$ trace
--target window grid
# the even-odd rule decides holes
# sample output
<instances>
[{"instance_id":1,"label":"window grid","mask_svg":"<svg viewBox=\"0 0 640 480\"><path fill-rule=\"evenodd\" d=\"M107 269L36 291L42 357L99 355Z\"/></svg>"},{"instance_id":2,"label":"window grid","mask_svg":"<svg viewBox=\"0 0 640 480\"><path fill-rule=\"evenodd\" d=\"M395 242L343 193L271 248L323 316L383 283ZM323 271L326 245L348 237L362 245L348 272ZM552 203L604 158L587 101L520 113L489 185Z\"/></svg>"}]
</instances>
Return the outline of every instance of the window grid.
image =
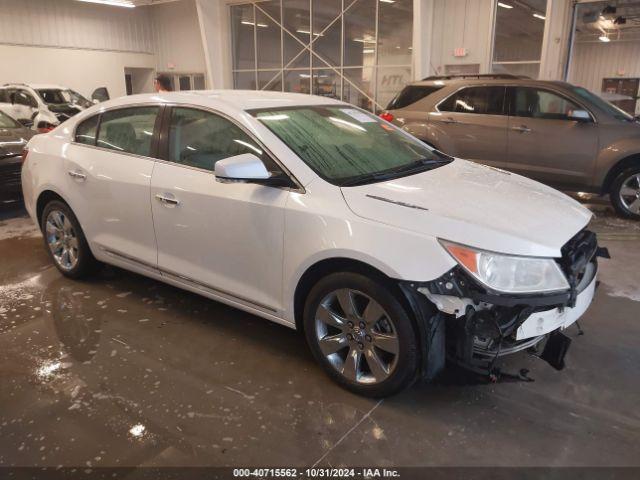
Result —
<instances>
[{"instance_id":1,"label":"window grid","mask_svg":"<svg viewBox=\"0 0 640 480\"><path fill-rule=\"evenodd\" d=\"M375 7L375 30L374 59L372 65L363 64L345 66L345 14L362 0L341 0L340 13L317 33L313 31L314 21L313 0L309 0L308 8L309 14L309 43L304 42L285 26L285 8L283 0L279 0L279 21L261 6L259 1L232 5L230 9L252 5L253 19L254 69L233 68L232 72L234 76L234 87L237 87L236 74L254 74L254 81L255 89L267 90L279 81L281 91L285 92L285 75L290 72L307 72L309 80L309 94L314 94L314 72L329 70L336 75L338 91L336 97L345 100L345 88L347 84L370 102L374 111L381 111L387 106L381 104L378 95L378 69L401 68L412 70L412 65L407 63L378 65L379 49L380 1L376 0ZM259 61L257 33L258 27L258 12L268 18L280 31L280 68L258 68ZM318 52L314 48L314 44L337 22L341 22L340 43L340 65L333 65ZM371 69L370 92L366 91L345 75L345 70ZM284 43L287 36L295 40L299 45L300 51L296 54L285 64ZM309 68L299 67L292 67L299 58L309 52ZM261 72L272 72L274 76L261 87L259 76Z\"/></svg>"}]
</instances>

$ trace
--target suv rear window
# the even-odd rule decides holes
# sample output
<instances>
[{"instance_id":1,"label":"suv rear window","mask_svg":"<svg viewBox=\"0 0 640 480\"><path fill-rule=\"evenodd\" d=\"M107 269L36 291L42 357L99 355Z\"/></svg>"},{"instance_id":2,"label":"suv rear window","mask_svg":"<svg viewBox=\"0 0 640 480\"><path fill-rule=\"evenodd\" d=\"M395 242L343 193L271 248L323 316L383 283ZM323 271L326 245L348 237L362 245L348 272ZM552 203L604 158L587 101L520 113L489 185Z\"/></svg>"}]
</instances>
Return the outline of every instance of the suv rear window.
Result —
<instances>
[{"instance_id":1,"label":"suv rear window","mask_svg":"<svg viewBox=\"0 0 640 480\"><path fill-rule=\"evenodd\" d=\"M387 110L391 110L404 108L422 99L443 88L442 86L427 86L411 85L406 87L387 105Z\"/></svg>"},{"instance_id":2,"label":"suv rear window","mask_svg":"<svg viewBox=\"0 0 640 480\"><path fill-rule=\"evenodd\" d=\"M505 87L501 86L482 86L480 87L470 87L464 88L449 97L438 106L438 110L444 112L452 112L478 114L497 115L504 115Z\"/></svg>"}]
</instances>

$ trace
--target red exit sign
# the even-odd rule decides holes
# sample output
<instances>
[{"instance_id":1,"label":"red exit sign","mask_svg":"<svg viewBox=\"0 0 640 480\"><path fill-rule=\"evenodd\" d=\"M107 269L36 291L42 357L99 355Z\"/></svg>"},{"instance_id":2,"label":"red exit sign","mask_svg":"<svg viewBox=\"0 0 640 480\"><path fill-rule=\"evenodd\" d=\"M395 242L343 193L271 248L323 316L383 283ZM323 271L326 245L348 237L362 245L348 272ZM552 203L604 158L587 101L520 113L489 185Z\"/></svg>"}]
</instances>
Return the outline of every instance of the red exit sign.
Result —
<instances>
[{"instance_id":1,"label":"red exit sign","mask_svg":"<svg viewBox=\"0 0 640 480\"><path fill-rule=\"evenodd\" d=\"M454 51L454 57L463 57L467 56L468 52L466 48L462 47L458 48L455 48Z\"/></svg>"}]
</instances>

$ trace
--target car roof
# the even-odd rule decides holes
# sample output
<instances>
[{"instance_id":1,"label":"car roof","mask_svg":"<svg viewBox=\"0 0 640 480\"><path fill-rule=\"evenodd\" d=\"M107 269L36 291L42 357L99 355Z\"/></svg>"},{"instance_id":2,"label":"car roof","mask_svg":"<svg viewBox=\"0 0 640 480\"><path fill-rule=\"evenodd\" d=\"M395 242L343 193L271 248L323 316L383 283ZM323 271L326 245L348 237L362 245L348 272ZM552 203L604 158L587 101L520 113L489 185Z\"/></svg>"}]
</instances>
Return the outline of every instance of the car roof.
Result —
<instances>
[{"instance_id":1,"label":"car roof","mask_svg":"<svg viewBox=\"0 0 640 480\"><path fill-rule=\"evenodd\" d=\"M28 87L32 88L36 90L43 89L54 89L65 90L68 88L59 85L51 84L37 84L17 83L8 83L3 86L4 88L11 87Z\"/></svg>"},{"instance_id":2,"label":"car roof","mask_svg":"<svg viewBox=\"0 0 640 480\"><path fill-rule=\"evenodd\" d=\"M562 81L553 81L530 79L532 78L507 75L478 75L476 76L456 76L428 77L422 80L410 83L413 86L439 86L454 85L458 86L465 85L488 85L492 84L501 85L507 84L512 85L537 86L554 85L558 87L568 87L572 85Z\"/></svg>"},{"instance_id":3,"label":"car roof","mask_svg":"<svg viewBox=\"0 0 640 480\"><path fill-rule=\"evenodd\" d=\"M245 90L204 90L200 91L165 92L150 94L144 94L122 97L108 102L109 106L115 106L139 103L154 102L168 103L191 104L206 106L215 106L222 103L227 106L241 110L247 110L267 108L284 108L298 106L329 105L347 105L344 103L330 98L303 94L267 91Z\"/></svg>"}]
</instances>

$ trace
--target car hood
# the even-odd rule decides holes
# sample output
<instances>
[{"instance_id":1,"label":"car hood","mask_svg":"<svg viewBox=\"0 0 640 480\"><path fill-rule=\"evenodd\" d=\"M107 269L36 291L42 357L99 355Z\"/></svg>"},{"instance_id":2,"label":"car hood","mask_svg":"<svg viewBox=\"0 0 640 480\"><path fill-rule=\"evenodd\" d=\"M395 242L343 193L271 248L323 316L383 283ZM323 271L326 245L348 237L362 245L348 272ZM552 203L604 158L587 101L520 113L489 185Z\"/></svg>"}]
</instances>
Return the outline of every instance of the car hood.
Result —
<instances>
[{"instance_id":1,"label":"car hood","mask_svg":"<svg viewBox=\"0 0 640 480\"><path fill-rule=\"evenodd\" d=\"M518 175L493 168L457 159L445 166L418 174L379 183L341 189L349 208L358 216L399 228L488 250L513 254L547 257L561 256L560 249L567 241L588 224L592 216L591 212L563 193Z\"/></svg>"},{"instance_id":2,"label":"car hood","mask_svg":"<svg viewBox=\"0 0 640 480\"><path fill-rule=\"evenodd\" d=\"M25 128L0 128L0 158L8 156L20 155L30 138L33 136L34 132Z\"/></svg>"}]
</instances>

